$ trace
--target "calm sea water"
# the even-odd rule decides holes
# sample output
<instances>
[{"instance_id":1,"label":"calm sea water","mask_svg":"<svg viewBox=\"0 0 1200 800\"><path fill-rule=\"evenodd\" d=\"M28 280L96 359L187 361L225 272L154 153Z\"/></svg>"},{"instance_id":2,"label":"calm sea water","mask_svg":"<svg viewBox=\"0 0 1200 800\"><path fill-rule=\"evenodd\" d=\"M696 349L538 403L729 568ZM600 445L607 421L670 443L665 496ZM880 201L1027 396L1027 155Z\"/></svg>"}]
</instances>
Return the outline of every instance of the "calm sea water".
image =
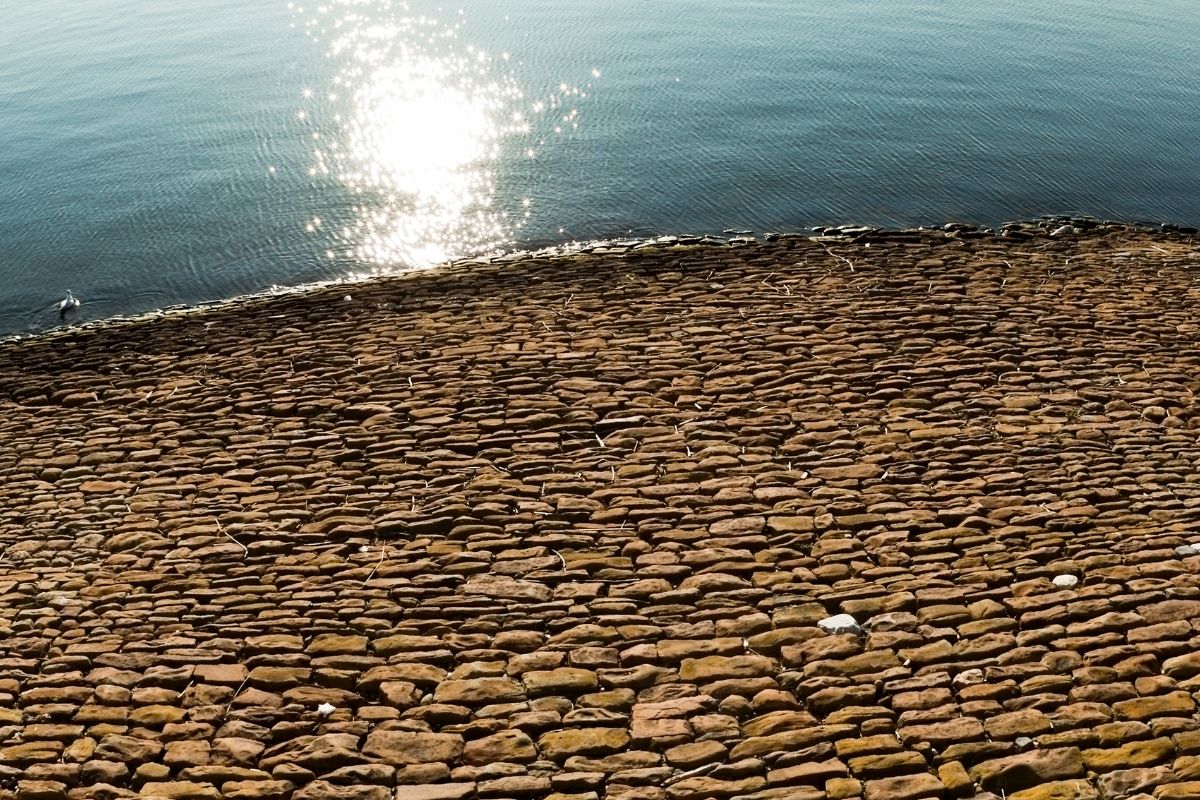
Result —
<instances>
[{"instance_id":1,"label":"calm sea water","mask_svg":"<svg viewBox=\"0 0 1200 800\"><path fill-rule=\"evenodd\" d=\"M0 334L58 325L52 306L69 287L84 300L79 319L91 319L326 279L422 267L446 258L501 248L657 233L779 230L835 221L902 226L958 220L988 223L1057 212L1190 224L1200 223L1200 10L1194 0L960 2L956 0L756 0L734 3L699 0L463 0L453 7L420 0L325 0L317 4L220 0L161 3L144 0L44 0L6 5L0 32Z\"/></svg>"}]
</instances>

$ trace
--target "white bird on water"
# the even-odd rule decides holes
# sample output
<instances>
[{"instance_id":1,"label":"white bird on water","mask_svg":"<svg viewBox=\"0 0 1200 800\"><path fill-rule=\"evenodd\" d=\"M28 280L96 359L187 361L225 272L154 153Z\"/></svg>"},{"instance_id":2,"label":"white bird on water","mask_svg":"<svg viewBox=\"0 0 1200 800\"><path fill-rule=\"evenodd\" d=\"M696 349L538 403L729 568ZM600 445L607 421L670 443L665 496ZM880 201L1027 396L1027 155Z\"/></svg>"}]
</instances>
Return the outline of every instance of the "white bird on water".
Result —
<instances>
[{"instance_id":1,"label":"white bird on water","mask_svg":"<svg viewBox=\"0 0 1200 800\"><path fill-rule=\"evenodd\" d=\"M65 319L68 314L77 310L80 305L80 300L74 297L71 290L66 290L66 297L59 302L57 306L59 316L61 320Z\"/></svg>"}]
</instances>

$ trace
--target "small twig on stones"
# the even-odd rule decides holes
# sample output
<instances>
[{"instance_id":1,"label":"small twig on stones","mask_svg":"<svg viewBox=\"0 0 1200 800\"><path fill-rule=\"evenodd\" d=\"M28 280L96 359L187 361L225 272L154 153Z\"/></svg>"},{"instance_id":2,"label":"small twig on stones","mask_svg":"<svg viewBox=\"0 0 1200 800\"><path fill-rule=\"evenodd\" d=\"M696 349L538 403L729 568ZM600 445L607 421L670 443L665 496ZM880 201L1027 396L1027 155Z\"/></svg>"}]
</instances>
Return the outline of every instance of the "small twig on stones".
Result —
<instances>
[{"instance_id":1,"label":"small twig on stones","mask_svg":"<svg viewBox=\"0 0 1200 800\"><path fill-rule=\"evenodd\" d=\"M236 698L241 692L249 681L249 676L247 675L235 691L229 702L225 705L225 712L228 713L229 709Z\"/></svg>"},{"instance_id":2,"label":"small twig on stones","mask_svg":"<svg viewBox=\"0 0 1200 800\"><path fill-rule=\"evenodd\" d=\"M705 774L715 769L719 766L719 762L713 762L676 775L667 780L665 784L670 785L689 777Z\"/></svg>"},{"instance_id":3,"label":"small twig on stones","mask_svg":"<svg viewBox=\"0 0 1200 800\"><path fill-rule=\"evenodd\" d=\"M855 269L853 262L846 258L835 253L828 248L823 248L830 256L845 263L849 268L852 273Z\"/></svg>"},{"instance_id":4,"label":"small twig on stones","mask_svg":"<svg viewBox=\"0 0 1200 800\"><path fill-rule=\"evenodd\" d=\"M219 520L215 520L218 528L222 534L228 538L244 550L244 554L248 555L248 548L225 530Z\"/></svg>"},{"instance_id":5,"label":"small twig on stones","mask_svg":"<svg viewBox=\"0 0 1200 800\"><path fill-rule=\"evenodd\" d=\"M363 585L366 585L374 576L382 564L386 556L386 545L382 548L381 557L367 577L363 580Z\"/></svg>"}]
</instances>

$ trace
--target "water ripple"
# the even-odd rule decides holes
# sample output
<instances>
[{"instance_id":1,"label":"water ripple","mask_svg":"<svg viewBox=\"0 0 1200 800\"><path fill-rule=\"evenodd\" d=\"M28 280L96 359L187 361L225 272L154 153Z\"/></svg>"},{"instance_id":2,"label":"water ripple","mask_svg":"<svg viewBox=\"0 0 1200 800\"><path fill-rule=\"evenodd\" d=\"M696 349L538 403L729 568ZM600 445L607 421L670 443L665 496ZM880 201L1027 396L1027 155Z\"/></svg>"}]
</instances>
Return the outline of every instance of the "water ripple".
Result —
<instances>
[{"instance_id":1,"label":"water ripple","mask_svg":"<svg viewBox=\"0 0 1200 800\"><path fill-rule=\"evenodd\" d=\"M1138 0L1118 5L1072 0L974 4L900 0L821 4L766 0L719 4L702 0L613 0L609 3L460 0L461 14L445 10L437 0L324 0L316 4L225 0L159 5L135 0L46 0L8 8L0 34L0 148L0 332L56 324L43 311L70 287L85 300L80 314L93 317L263 290L271 286L413 267L477 250L627 235L778 228L847 221L898 226L957 219L986 223L1058 211L1197 224L1200 220L1200 18L1192 0Z\"/></svg>"}]
</instances>

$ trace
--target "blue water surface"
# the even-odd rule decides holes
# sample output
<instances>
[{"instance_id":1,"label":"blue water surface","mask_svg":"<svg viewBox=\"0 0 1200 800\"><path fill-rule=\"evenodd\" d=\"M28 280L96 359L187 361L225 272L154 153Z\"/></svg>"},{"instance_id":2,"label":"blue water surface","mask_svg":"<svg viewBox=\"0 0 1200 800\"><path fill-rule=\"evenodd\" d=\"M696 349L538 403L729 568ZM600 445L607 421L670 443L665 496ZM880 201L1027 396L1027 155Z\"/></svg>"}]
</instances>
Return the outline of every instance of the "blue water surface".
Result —
<instances>
[{"instance_id":1,"label":"blue water surface","mask_svg":"<svg viewBox=\"0 0 1200 800\"><path fill-rule=\"evenodd\" d=\"M699 0L466 0L451 6L420 0L327 0L322 4L204 0L170 4L140 0L47 0L6 6L0 32L0 334L59 325L51 306L69 288L84 299L79 318L93 319L239 295L284 285L427 266L417 251L453 256L485 250L634 235L792 229L835 221L903 227L955 220L991 224L1048 212L1122 219L1200 224L1200 6L1192 0L958 2L923 0L756 0L734 3ZM438 172L412 172L423 159L445 170L476 170L482 178L430 212L403 181L439 182ZM488 147L457 160L452 153L393 152L392 142L438 149L438 125L477 126ZM366 247L416 208L431 220L406 230L403 247ZM446 94L413 98L405 83L436 61ZM426 251L413 242L444 223L454 233ZM397 95L365 109L366 86Z\"/></svg>"}]
</instances>

